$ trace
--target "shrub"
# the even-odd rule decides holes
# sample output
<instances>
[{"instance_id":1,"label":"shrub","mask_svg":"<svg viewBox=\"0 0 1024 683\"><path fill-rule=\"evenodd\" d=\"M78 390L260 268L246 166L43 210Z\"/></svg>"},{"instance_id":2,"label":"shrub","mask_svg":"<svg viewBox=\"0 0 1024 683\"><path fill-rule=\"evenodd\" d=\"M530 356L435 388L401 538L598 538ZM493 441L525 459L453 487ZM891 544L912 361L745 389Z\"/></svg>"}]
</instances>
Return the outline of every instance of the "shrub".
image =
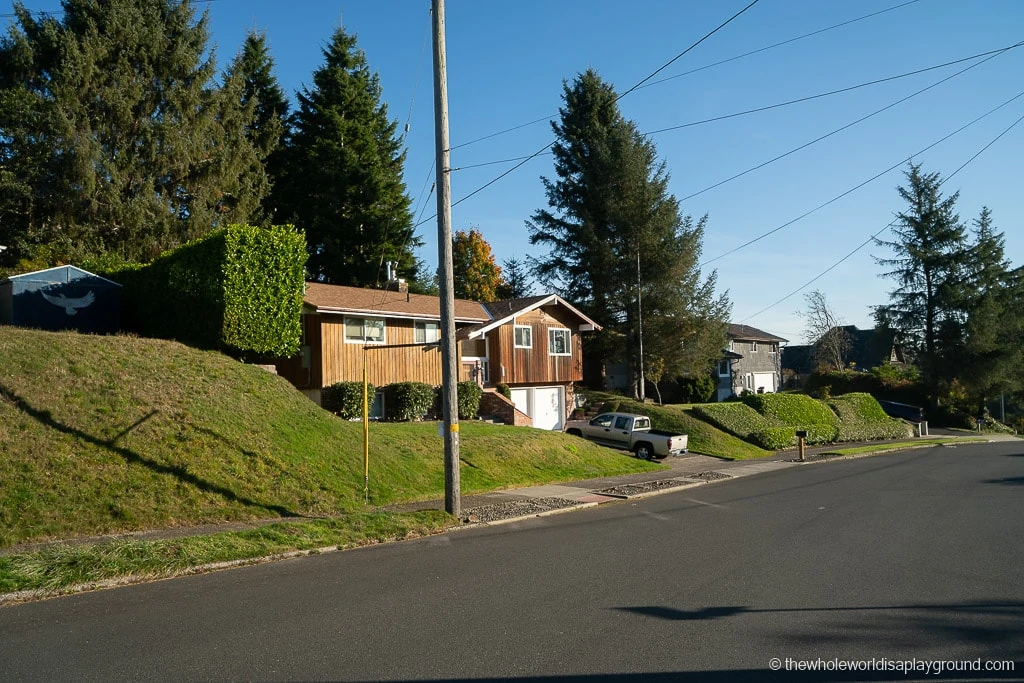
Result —
<instances>
[{"instance_id":1,"label":"shrub","mask_svg":"<svg viewBox=\"0 0 1024 683\"><path fill-rule=\"evenodd\" d=\"M693 410L699 416L722 430L729 432L741 438L746 439L753 433L773 427L780 426L777 422L767 419L752 408L742 403L734 402L728 403L705 404L694 406Z\"/></svg>"},{"instance_id":2,"label":"shrub","mask_svg":"<svg viewBox=\"0 0 1024 683\"><path fill-rule=\"evenodd\" d=\"M458 413L459 419L472 419L476 417L479 411L482 394L482 389L476 382L470 381L458 382L457 389Z\"/></svg>"},{"instance_id":3,"label":"shrub","mask_svg":"<svg viewBox=\"0 0 1024 683\"><path fill-rule=\"evenodd\" d=\"M500 383L495 386L498 393L499 393L509 400L512 400L512 393L511 389L509 385L505 383Z\"/></svg>"},{"instance_id":4,"label":"shrub","mask_svg":"<svg viewBox=\"0 0 1024 683\"><path fill-rule=\"evenodd\" d=\"M321 403L323 408L343 418L348 420L361 418L363 413L363 382L353 382L339 382L323 388L321 395ZM375 393L375 387L371 384L367 384L367 391L368 401L372 403Z\"/></svg>"},{"instance_id":5,"label":"shrub","mask_svg":"<svg viewBox=\"0 0 1024 683\"><path fill-rule=\"evenodd\" d=\"M717 389L717 380L710 375L700 374L701 375L680 376L675 379L678 386L680 403L706 403L712 399Z\"/></svg>"},{"instance_id":6,"label":"shrub","mask_svg":"<svg viewBox=\"0 0 1024 683\"><path fill-rule=\"evenodd\" d=\"M796 441L795 428L791 427L770 427L750 434L750 441L762 448L768 450L777 450L795 445Z\"/></svg>"},{"instance_id":7,"label":"shrub","mask_svg":"<svg viewBox=\"0 0 1024 683\"><path fill-rule=\"evenodd\" d=\"M912 430L906 423L888 417L877 401L868 393L850 393L832 399L829 404L840 419L837 441L856 441L906 438L912 434Z\"/></svg>"},{"instance_id":8,"label":"shrub","mask_svg":"<svg viewBox=\"0 0 1024 683\"><path fill-rule=\"evenodd\" d=\"M603 403L600 407L599 411L600 413L617 412L619 411L620 404L620 400L611 400Z\"/></svg>"},{"instance_id":9,"label":"shrub","mask_svg":"<svg viewBox=\"0 0 1024 683\"><path fill-rule=\"evenodd\" d=\"M751 394L744 396L743 402L764 416L778 420L783 424L800 428L806 428L812 425L823 425L834 426L839 422L836 414L825 404L808 396L800 394L776 394Z\"/></svg>"},{"instance_id":10,"label":"shrub","mask_svg":"<svg viewBox=\"0 0 1024 683\"><path fill-rule=\"evenodd\" d=\"M385 401L386 413L386 419L394 421L406 421L422 419L430 410L435 401L435 388L428 384L416 382L402 382L388 385L385 389L386 395Z\"/></svg>"},{"instance_id":11,"label":"shrub","mask_svg":"<svg viewBox=\"0 0 1024 683\"><path fill-rule=\"evenodd\" d=\"M245 225L232 225L163 254L148 265L129 264L102 273L122 285L122 327L145 336L180 340L200 347L223 349L238 355L291 356L299 350L301 331L300 318L304 292L305 237L291 226L276 226L268 229Z\"/></svg>"}]
</instances>

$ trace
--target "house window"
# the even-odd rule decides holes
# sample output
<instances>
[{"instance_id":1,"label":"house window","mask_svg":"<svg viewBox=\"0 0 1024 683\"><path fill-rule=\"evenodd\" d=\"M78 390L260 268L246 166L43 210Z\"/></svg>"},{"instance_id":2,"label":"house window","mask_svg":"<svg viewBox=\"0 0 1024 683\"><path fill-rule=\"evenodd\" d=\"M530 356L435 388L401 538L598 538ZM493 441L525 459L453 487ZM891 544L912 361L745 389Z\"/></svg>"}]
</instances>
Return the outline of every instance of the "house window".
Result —
<instances>
[{"instance_id":1,"label":"house window","mask_svg":"<svg viewBox=\"0 0 1024 683\"><path fill-rule=\"evenodd\" d=\"M768 352L773 355L777 352L777 344L773 343L768 345Z\"/></svg>"},{"instance_id":2,"label":"house window","mask_svg":"<svg viewBox=\"0 0 1024 683\"><path fill-rule=\"evenodd\" d=\"M532 328L529 326L517 326L514 327L514 344L515 348L532 348Z\"/></svg>"},{"instance_id":3,"label":"house window","mask_svg":"<svg viewBox=\"0 0 1024 683\"><path fill-rule=\"evenodd\" d=\"M346 317L344 322L346 343L385 344L385 320L380 318L352 318Z\"/></svg>"},{"instance_id":4,"label":"house window","mask_svg":"<svg viewBox=\"0 0 1024 683\"><path fill-rule=\"evenodd\" d=\"M730 364L728 360L723 359L718 362L718 373L720 377L728 377L730 374Z\"/></svg>"},{"instance_id":5,"label":"house window","mask_svg":"<svg viewBox=\"0 0 1024 683\"><path fill-rule=\"evenodd\" d=\"M735 341L730 339L728 343L728 350L731 352L735 352Z\"/></svg>"},{"instance_id":6,"label":"house window","mask_svg":"<svg viewBox=\"0 0 1024 683\"><path fill-rule=\"evenodd\" d=\"M570 338L570 330L562 328L549 329L549 355L560 356L566 356L571 355Z\"/></svg>"},{"instance_id":7,"label":"house window","mask_svg":"<svg viewBox=\"0 0 1024 683\"><path fill-rule=\"evenodd\" d=\"M414 324L414 342L419 344L434 343L439 341L440 337L440 327L438 322L430 321L416 321Z\"/></svg>"},{"instance_id":8,"label":"house window","mask_svg":"<svg viewBox=\"0 0 1024 683\"><path fill-rule=\"evenodd\" d=\"M752 341L751 344L751 349L752 353L757 353L758 351L758 345L757 341Z\"/></svg>"}]
</instances>

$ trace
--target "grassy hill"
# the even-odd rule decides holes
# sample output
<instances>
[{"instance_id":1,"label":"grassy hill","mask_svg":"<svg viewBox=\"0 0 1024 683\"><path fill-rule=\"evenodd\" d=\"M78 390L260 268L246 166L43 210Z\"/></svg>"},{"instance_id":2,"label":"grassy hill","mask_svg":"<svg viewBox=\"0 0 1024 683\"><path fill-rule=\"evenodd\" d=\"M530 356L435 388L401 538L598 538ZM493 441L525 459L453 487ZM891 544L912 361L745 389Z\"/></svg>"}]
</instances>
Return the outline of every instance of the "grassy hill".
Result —
<instances>
[{"instance_id":1,"label":"grassy hill","mask_svg":"<svg viewBox=\"0 0 1024 683\"><path fill-rule=\"evenodd\" d=\"M105 337L1 328L0 338L0 548L20 542L234 520L318 517L371 510L379 505L443 496L443 446L433 423L370 425L370 508L363 505L362 424L343 421L318 408L282 379L214 352L199 351L172 342L126 337ZM461 434L462 488L463 493L660 468L569 436L531 429L464 423Z\"/></svg>"},{"instance_id":2,"label":"grassy hill","mask_svg":"<svg viewBox=\"0 0 1024 683\"><path fill-rule=\"evenodd\" d=\"M764 457L773 455L774 451L762 449L735 436L711 424L696 414L690 405L660 405L649 403L640 403L616 394L594 391L587 391L588 400L596 406L606 402L611 410L644 414L650 416L654 427L689 435L688 447L691 452L731 459L746 459Z\"/></svg>"}]
</instances>

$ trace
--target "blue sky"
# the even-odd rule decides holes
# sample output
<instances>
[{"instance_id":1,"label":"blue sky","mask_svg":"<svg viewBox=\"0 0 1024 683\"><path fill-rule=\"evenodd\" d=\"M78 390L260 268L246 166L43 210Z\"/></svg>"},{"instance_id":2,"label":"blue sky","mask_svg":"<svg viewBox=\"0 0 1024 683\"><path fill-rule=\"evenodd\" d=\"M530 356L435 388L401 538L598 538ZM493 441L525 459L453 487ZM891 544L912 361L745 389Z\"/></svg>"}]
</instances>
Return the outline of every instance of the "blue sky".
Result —
<instances>
[{"instance_id":1,"label":"blue sky","mask_svg":"<svg viewBox=\"0 0 1024 683\"><path fill-rule=\"evenodd\" d=\"M921 151L1023 91L1024 46L1002 53L966 72L789 156L700 194L689 196L847 125L982 60L970 61L798 104L652 135L686 214L710 216L701 260L733 302L732 320L770 331L797 343L803 338L803 293L775 303L833 265L887 225L903 206L896 193L908 157L948 176L1024 115L1024 96L926 151ZM514 2L446 1L450 126L453 199L458 201L515 164L492 162L531 155L553 140L548 120L557 114L564 80L592 67L622 92L633 86L748 4L749 0L722 0L713 3L677 0L522 0ZM888 11L906 0L821 1L763 0L620 102L623 113L649 132L788 101L930 67L1024 41L1024 3L1014 0L919 0ZM215 0L197 5L209 12L218 65L227 64L250 28L266 30L282 87L290 94L311 82L312 72L323 63L321 50L339 23L356 35L372 69L378 71L390 115L408 128L405 178L425 243L419 257L437 262L436 198L430 194L434 149L429 0L362 0L358 2ZM1024 263L1024 195L1021 191L1022 121L945 184L945 192L960 191L959 214L968 223L987 204L1006 236L1007 254L1016 266ZM481 230L499 261L532 253L525 222L545 201L540 177L553 177L551 157L543 154L453 209L454 228ZM885 303L890 286L872 257L888 255L882 247L868 244L809 287L821 289L846 323L871 327L870 306ZM704 66L877 12L876 16L709 68ZM727 252L822 205L893 166L897 168L750 246ZM58 0L33 0L25 5L34 10L59 10ZM545 120L472 144L465 143L539 119Z\"/></svg>"}]
</instances>

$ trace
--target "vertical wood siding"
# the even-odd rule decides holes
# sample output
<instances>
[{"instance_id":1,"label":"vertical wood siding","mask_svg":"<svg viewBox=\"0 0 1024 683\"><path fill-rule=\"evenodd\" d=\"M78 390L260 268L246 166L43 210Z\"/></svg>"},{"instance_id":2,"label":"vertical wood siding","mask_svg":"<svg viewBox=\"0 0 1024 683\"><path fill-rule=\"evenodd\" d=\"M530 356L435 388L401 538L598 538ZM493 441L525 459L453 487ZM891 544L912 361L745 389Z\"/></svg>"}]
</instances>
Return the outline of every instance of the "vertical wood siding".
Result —
<instances>
[{"instance_id":1,"label":"vertical wood siding","mask_svg":"<svg viewBox=\"0 0 1024 683\"><path fill-rule=\"evenodd\" d=\"M516 319L513 324L507 324L489 333L492 383L527 384L564 383L582 380L582 349L578 329L578 319L563 308L551 306L529 312L525 315ZM549 356L549 329L566 328L570 330L570 340L571 356ZM530 326L532 330L532 349L514 348L514 325Z\"/></svg>"}]
</instances>

